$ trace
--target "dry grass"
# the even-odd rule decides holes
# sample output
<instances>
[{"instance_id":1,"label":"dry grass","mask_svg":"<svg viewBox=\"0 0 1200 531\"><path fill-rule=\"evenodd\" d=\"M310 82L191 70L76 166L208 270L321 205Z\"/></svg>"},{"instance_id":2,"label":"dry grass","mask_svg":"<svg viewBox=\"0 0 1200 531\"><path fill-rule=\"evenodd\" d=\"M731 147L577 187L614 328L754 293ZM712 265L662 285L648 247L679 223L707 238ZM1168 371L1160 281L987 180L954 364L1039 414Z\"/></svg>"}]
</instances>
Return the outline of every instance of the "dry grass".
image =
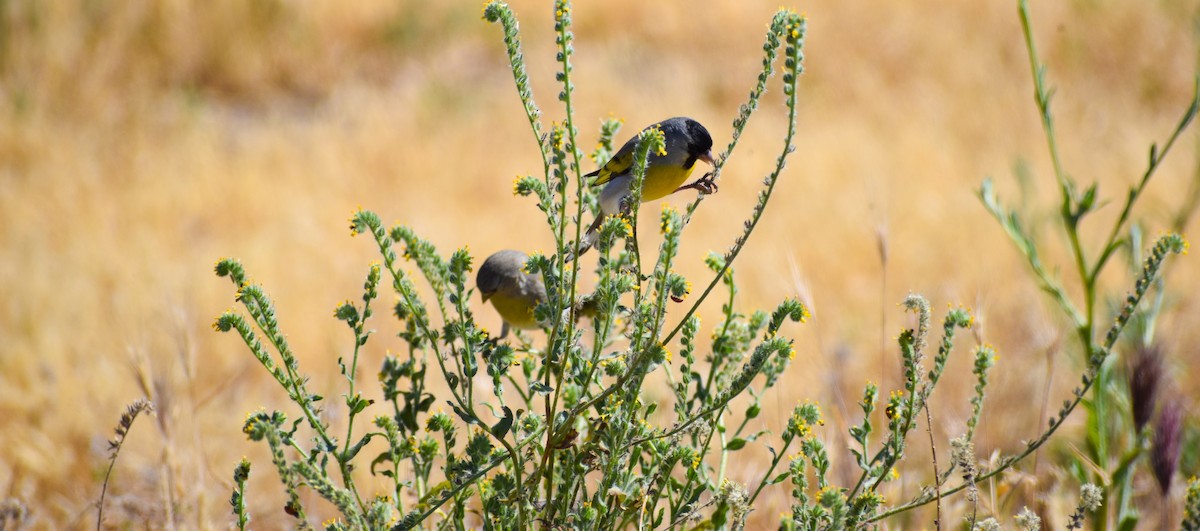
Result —
<instances>
[{"instance_id":1,"label":"dry grass","mask_svg":"<svg viewBox=\"0 0 1200 531\"><path fill-rule=\"evenodd\" d=\"M228 286L210 273L216 257L237 255L276 297L284 326L319 388L334 396L337 355L350 347L350 336L328 314L337 302L358 292L372 246L349 238L345 217L358 204L410 225L445 249L467 244L479 255L512 246L551 247L533 205L509 195L513 175L537 170L536 153L511 85L497 31L478 20L478 5L378 0L353 2L5 0L0 5L0 383L0 496L23 499L37 525L56 527L93 520L109 430L125 404L146 395L158 405L158 421L133 428L109 490L108 520L173 520L184 528L226 527L231 470L242 454L262 455L239 431L243 412L286 400L233 338L212 334L207 324L231 302ZM907 321L896 304L911 290L939 303L965 302L983 316L982 337L1002 352L978 443L982 451L1012 448L1039 429L1048 356L1066 329L972 192L984 175L995 175L1008 197L1017 195L1009 169L1024 156L1037 176L1036 208L1051 213L1053 191L1014 5L1010 2L873 3L827 0L799 4L811 17L797 154L765 219L739 263L743 304L765 306L798 292L810 298L817 318L799 333L804 361L761 423L777 431L795 400L818 399L830 413L830 447L842 448L843 416L867 378L895 383L898 359L880 351ZM1071 172L1114 198L1142 172L1149 141L1163 140L1190 95L1195 59L1194 8L1180 2L1039 2L1033 15L1052 83L1065 159ZM663 117L686 114L708 124L720 144L757 68L763 27L778 2L728 2L700 7L689 1L615 1L576 5L579 117L588 125L611 113L626 119L626 133ZM745 147L694 222L681 253L683 273L700 276L702 255L730 243L776 148L784 116L776 93L749 126ZM1200 397L1196 368L1198 269L1185 258L1169 269L1173 308L1160 329L1171 349L1170 368L1185 396ZM1192 134L1158 175L1137 215L1154 235L1168 227L1197 163ZM554 119L550 12L543 2L513 2L522 20L536 96ZM957 434L967 414L969 362L961 356L933 406L940 441ZM247 497L259 525L284 525L276 479L265 465L252 473ZM1076 361L1060 354L1053 363L1052 405L1075 380ZM1025 493L1055 492L1054 461L1043 457L1039 483ZM766 524L787 508L782 489L755 513ZM876 237L882 232L888 247L885 293ZM364 367L378 366L386 338L367 350ZM1061 235L1048 227L1042 239L1061 248ZM753 465L735 467L747 482L757 477ZM1113 274L1106 285L1124 291L1126 279Z\"/></svg>"}]
</instances>

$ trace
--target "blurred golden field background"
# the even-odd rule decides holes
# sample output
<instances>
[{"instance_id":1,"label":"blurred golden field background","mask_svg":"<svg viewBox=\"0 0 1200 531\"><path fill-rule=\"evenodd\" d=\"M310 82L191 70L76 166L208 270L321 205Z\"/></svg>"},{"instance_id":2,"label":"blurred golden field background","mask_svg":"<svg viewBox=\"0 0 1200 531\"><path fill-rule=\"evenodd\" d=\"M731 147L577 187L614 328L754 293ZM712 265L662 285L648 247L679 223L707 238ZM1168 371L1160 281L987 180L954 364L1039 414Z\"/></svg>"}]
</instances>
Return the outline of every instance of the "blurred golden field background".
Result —
<instances>
[{"instance_id":1,"label":"blurred golden field background","mask_svg":"<svg viewBox=\"0 0 1200 531\"><path fill-rule=\"evenodd\" d=\"M264 445L250 443L240 431L246 411L288 407L286 397L237 340L209 329L213 318L233 303L233 288L211 272L216 258L236 256L275 299L282 325L336 424L343 385L335 360L352 349L352 335L330 315L338 301L358 297L374 245L350 236L346 218L359 205L412 227L446 252L466 244L479 259L501 248L548 249L553 245L531 200L512 196L513 176L538 172L539 156L513 88L499 29L482 21L477 2L224 0L0 0L0 496L26 503L37 529L92 526L112 429L124 405L146 395L158 405L158 416L135 423L110 485L105 521L138 527L227 528L231 469L244 454L256 462L247 497L257 527L290 526ZM835 472L847 474L845 430L867 379L894 388L900 366L893 339L912 319L896 305L910 292L923 293L942 313L947 304L970 306L980 322L974 338L962 339L933 403L934 437L942 444L963 431L972 386L968 342L991 342L999 351L977 444L981 456L1013 450L1037 434L1080 375L1068 326L973 193L991 175L1004 198L1037 214L1045 247L1066 250L1062 229L1052 223L1057 198L1014 2L856 2L813 0L790 4L810 17L797 147L765 217L737 264L742 309L769 308L796 294L811 304L815 318L788 331L798 339L797 359L757 423L778 433L797 400L819 401L828 419L823 436L835 454ZM1128 186L1142 175L1150 142L1165 140L1190 99L1197 62L1197 4L1183 1L1074 0L1033 4L1034 29L1051 82L1062 153L1069 172L1084 184L1096 180L1109 204L1088 223L1084 241L1094 249L1111 225ZM585 151L595 141L600 120L611 114L626 120L619 141L662 118L686 114L707 125L720 148L760 66L763 33L779 2L610 1L576 4L575 96ZM786 117L776 82L725 171L720 192L706 201L686 233L679 268L696 283L707 277L702 258L731 244L780 148ZM1176 393L1199 397L1200 268L1186 255L1167 266L1167 310L1159 327ZM1004 520L1038 495L1049 501L1052 515L1066 515L1078 486L1056 466L1081 436L1069 429L1038 459L1019 465L1019 485L992 484ZM1133 215L1151 237L1169 229L1197 175L1197 135L1189 131L1181 139ZM559 119L550 6L545 1L512 1L520 20L535 95L548 120ZM360 370L367 389L378 394L374 373L387 348L399 348L394 320L380 312ZM888 500L907 500L929 476L923 432ZM751 522L771 528L790 501L781 484L757 506ZM734 480L757 483L766 451L760 447L735 454ZM1115 298L1133 283L1116 263L1101 284ZM1078 295L1066 253L1045 256ZM889 522L889 528L927 528L933 517L922 513ZM1032 189L1022 196L1012 170L1024 162L1033 174ZM309 496L313 519L332 516L332 508ZM1157 495L1146 472L1135 485L1147 500ZM476 299L476 311L491 328L500 320ZM701 312L711 326L719 301ZM363 469L364 493L376 487ZM1184 476L1198 471L1186 457ZM682 206L691 192L668 201Z\"/></svg>"}]
</instances>

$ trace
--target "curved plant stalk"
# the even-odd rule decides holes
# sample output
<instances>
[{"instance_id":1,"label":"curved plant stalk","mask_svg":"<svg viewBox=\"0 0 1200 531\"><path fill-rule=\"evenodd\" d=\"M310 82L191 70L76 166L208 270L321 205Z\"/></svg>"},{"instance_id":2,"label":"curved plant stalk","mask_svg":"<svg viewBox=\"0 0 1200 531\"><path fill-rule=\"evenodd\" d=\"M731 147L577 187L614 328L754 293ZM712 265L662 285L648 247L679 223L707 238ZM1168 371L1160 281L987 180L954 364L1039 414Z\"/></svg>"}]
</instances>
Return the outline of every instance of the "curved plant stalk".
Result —
<instances>
[{"instance_id":1,"label":"curved plant stalk","mask_svg":"<svg viewBox=\"0 0 1200 531\"><path fill-rule=\"evenodd\" d=\"M658 527L713 505L711 522L718 527L743 523L751 499L784 476L761 481L753 492L724 479L729 456L767 433L749 429L765 391L777 383L794 354L792 340L778 335L786 320L803 321L808 309L788 300L773 312L739 313L734 309L732 264L761 219L788 157L795 149L798 76L802 71L805 18L785 9L775 15L768 30L763 71L748 103L739 108L731 141L713 173L721 172L766 87L781 45L785 46L782 78L789 120L783 148L741 235L727 254L708 261L715 277L678 327L664 336L669 300L680 302L690 294L690 283L674 270L683 229L703 198L698 199L683 213L666 208L659 219L663 240L654 259L636 239L640 199L650 156L666 148L662 130L643 131L634 151L631 213L601 221L596 247L599 261L596 293L579 296L580 270L563 259L581 237L583 213L596 202L582 173L574 95L572 13L569 1L556 0L554 21L564 121L543 128L526 71L516 16L501 1L487 4L483 18L500 24L517 91L543 160L543 176L517 178L514 193L534 196L555 242L554 254L533 253L523 268L547 286L547 298L533 313L548 332L543 346L518 333L513 343L499 342L476 324L470 305L472 256L463 248L444 258L431 243L403 225L386 230L375 213L359 210L351 216L351 234L369 233L383 260L369 269L361 304L343 302L334 312L353 332L354 346L337 364L347 381L345 437L340 442L322 419L321 396L312 393L277 322L271 301L259 285L248 282L240 263L222 259L216 272L232 280L249 318L227 311L213 325L218 331L234 331L301 411L292 423L281 411L253 413L242 427L251 440L266 442L289 501L285 508L303 529L310 525L298 491L309 487L342 513L324 528L409 529L440 513L441 526L464 527L472 510L493 527ZM400 338L408 345L408 360L386 355L378 377L390 411L374 417L373 430L363 433L357 417L372 406L357 379L380 282L390 277ZM692 315L718 280L731 287L706 375L696 371L698 320ZM649 423L657 405L643 400L640 388L650 373L661 368L684 403L673 426L658 428ZM363 500L350 477L361 453L373 440L384 445L368 469L389 478L389 495ZM675 377L667 344L682 330L687 371ZM239 467L232 504L240 526L246 526L244 475ZM829 463L822 445L805 438L801 448L823 474ZM745 418L725 431L725 420L737 396L750 396ZM619 121L605 121L595 159L607 157ZM433 294L423 299L401 259L415 265ZM586 314L595 324L590 353L583 344L584 328L576 320ZM429 366L446 386L435 398L425 380ZM808 433L797 425L784 435L785 447ZM805 406L803 427L820 421L816 408ZM343 474L340 484L329 477L331 457ZM703 461L719 452L719 470ZM709 420L721 425L720 433L706 428ZM451 412L430 411L440 401ZM497 420L484 422L485 407ZM678 483L681 465L689 480ZM311 431L309 443L298 432ZM516 397L503 391L511 383ZM715 500L699 502L706 492Z\"/></svg>"},{"instance_id":2,"label":"curved plant stalk","mask_svg":"<svg viewBox=\"0 0 1200 531\"><path fill-rule=\"evenodd\" d=\"M121 416L117 425L114 438L109 441L109 464L105 472L101 493L97 504L97 531L101 529L103 523L104 505L109 481L116 462L129 430L138 416L144 412L150 414L154 414L154 405L146 399L139 399L129 405ZM0 519L0 523L4 523L4 519Z\"/></svg>"},{"instance_id":3,"label":"curved plant stalk","mask_svg":"<svg viewBox=\"0 0 1200 531\"><path fill-rule=\"evenodd\" d=\"M1160 238L1147 258L1142 276L1138 279L1132 292L1128 295L1119 315L1106 334L1104 345L1091 357L1087 368L1081 379L1082 384L1073 391L1072 398L1065 401L1057 416L1050 419L1049 427L1037 439L1027 442L1025 449L1014 455L1002 458L997 466L975 478L975 483L982 482L1003 472L1041 447L1066 421L1096 381L1096 374L1116 343L1143 297L1159 273L1168 254L1179 254L1186 251L1187 245L1181 236L1172 234ZM925 493L904 504L884 511L868 519L869 524L935 501L930 489L925 489ZM946 497L968 488L967 483L940 492L941 497Z\"/></svg>"},{"instance_id":4,"label":"curved plant stalk","mask_svg":"<svg viewBox=\"0 0 1200 531\"><path fill-rule=\"evenodd\" d=\"M775 168L764 180L765 188L760 194L750 217L744 224L744 230L724 257L724 267L713 278L673 329L664 339L662 343L669 343L681 329L684 324L698 309L738 256L756 227L763 214L785 165L787 158L796 148L792 143L795 135L798 94L796 90L799 77L803 72L803 46L807 23L804 17L787 10L781 10L773 19L764 49L766 53L763 70L747 104L743 105L734 121L733 137L725 152L720 156L714 172L714 181L718 178L728 158L732 153L750 116L757 107L758 101L765 89L767 80L771 74L771 68L781 37L786 44L783 83L783 90L788 111L788 125L782 152L777 159ZM704 198L703 194L689 206L683 222L685 226Z\"/></svg>"}]
</instances>

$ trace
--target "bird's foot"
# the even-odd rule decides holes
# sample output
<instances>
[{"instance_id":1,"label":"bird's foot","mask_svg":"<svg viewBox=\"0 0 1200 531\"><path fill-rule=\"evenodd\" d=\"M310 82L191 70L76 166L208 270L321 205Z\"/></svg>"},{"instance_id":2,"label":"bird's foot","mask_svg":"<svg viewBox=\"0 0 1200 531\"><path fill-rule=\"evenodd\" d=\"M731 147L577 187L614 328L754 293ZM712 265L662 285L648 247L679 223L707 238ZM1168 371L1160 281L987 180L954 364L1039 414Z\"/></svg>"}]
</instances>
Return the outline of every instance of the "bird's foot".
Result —
<instances>
[{"instance_id":1,"label":"bird's foot","mask_svg":"<svg viewBox=\"0 0 1200 531\"><path fill-rule=\"evenodd\" d=\"M687 189L692 189L697 190L700 194L705 195L716 193L719 188L713 177L713 172L709 172L692 183L681 186L674 191L676 192Z\"/></svg>"}]
</instances>

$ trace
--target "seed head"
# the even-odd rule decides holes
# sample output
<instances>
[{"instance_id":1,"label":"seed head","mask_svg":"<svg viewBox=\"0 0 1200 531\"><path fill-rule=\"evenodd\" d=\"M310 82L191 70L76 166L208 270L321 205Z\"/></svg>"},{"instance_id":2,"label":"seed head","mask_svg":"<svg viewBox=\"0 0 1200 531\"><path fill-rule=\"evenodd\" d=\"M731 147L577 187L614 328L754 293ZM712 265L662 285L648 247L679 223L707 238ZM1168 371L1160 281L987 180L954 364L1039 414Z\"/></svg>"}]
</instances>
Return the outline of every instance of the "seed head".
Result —
<instances>
[{"instance_id":1,"label":"seed head","mask_svg":"<svg viewBox=\"0 0 1200 531\"><path fill-rule=\"evenodd\" d=\"M1162 493L1165 497L1169 491L1172 478L1178 467L1180 456L1182 439L1183 413L1182 407L1176 399L1165 402L1156 420L1154 439L1151 454L1151 462L1153 470Z\"/></svg>"},{"instance_id":2,"label":"seed head","mask_svg":"<svg viewBox=\"0 0 1200 531\"><path fill-rule=\"evenodd\" d=\"M1155 408L1161 385L1163 373L1163 354L1160 347L1156 345L1140 346L1134 351L1131 366L1129 372L1129 380L1132 414L1136 430L1140 432L1150 420Z\"/></svg>"}]
</instances>

